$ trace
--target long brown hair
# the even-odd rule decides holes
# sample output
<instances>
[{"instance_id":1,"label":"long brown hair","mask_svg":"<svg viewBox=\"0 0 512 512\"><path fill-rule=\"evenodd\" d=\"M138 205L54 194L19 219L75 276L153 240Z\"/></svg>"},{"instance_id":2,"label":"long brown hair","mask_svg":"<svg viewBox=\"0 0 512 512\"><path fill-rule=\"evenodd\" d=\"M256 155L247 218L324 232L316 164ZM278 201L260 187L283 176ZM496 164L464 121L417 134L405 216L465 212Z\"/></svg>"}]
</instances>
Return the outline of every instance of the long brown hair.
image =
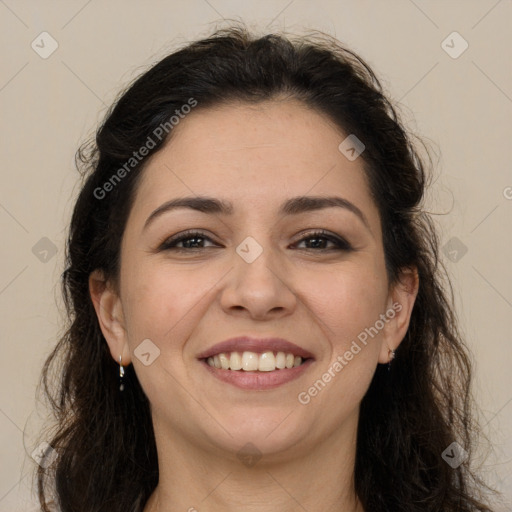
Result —
<instances>
[{"instance_id":1,"label":"long brown hair","mask_svg":"<svg viewBox=\"0 0 512 512\"><path fill-rule=\"evenodd\" d=\"M132 166L104 197L98 192L164 122L193 97L201 109L230 100L257 102L286 94L329 116L344 132L356 135L366 146L362 156L372 195L380 211L387 272L391 283L395 283L402 268L417 267L420 286L407 334L398 349L390 371L380 364L360 407L355 470L355 489L366 511L420 512L491 511L482 500L485 485L467 463L452 468L441 455L455 440L471 457L476 427L470 390L472 370L469 352L458 329L451 285L438 253L439 241L431 218L422 207L424 192L429 183L426 160L422 158L372 70L359 56L325 34L294 39L279 35L253 36L242 26L232 26L171 53L134 81L108 112L94 139L77 152L77 161L83 169L83 183L71 218L62 287L70 325L44 364L41 380L57 420L49 442L59 456L52 466L38 468L38 490L42 509L46 512L49 496L53 493L62 512L141 512L158 481L157 455L149 404L131 365L126 369L124 393L120 397L118 370L102 334L89 293L88 280L91 271L100 268L109 279L118 279L121 238L146 159ZM153 155L172 134L154 140Z\"/></svg>"}]
</instances>

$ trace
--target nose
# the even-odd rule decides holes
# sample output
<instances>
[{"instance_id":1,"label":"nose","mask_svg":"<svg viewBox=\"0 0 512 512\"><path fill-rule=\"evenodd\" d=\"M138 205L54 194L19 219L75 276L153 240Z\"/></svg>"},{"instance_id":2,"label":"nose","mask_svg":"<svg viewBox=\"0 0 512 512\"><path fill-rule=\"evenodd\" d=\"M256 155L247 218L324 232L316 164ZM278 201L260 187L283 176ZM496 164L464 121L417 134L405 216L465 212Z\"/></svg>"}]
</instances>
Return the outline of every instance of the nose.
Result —
<instances>
[{"instance_id":1,"label":"nose","mask_svg":"<svg viewBox=\"0 0 512 512\"><path fill-rule=\"evenodd\" d=\"M248 315L254 319L260 320L271 319L292 314L297 304L297 298L293 290L293 286L290 282L290 273L286 274L285 266L279 259L277 254L267 247L263 247L263 251L254 261L246 260L237 252L233 250L233 268L226 277L226 283L222 290L220 299L223 310L230 315L235 313Z\"/></svg>"}]
</instances>

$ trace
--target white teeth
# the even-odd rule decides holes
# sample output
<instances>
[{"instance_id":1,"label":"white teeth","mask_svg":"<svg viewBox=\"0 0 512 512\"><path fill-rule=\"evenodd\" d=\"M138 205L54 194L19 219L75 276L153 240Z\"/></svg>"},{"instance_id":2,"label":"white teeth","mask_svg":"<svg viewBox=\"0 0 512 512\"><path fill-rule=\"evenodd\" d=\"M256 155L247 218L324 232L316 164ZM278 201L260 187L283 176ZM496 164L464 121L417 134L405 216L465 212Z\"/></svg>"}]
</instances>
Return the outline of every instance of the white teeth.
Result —
<instances>
[{"instance_id":1,"label":"white teeth","mask_svg":"<svg viewBox=\"0 0 512 512\"><path fill-rule=\"evenodd\" d=\"M225 370L229 369L230 360L229 359L224 353L220 353L222 354L219 354L219 358L221 365L222 369L226 369Z\"/></svg>"},{"instance_id":2,"label":"white teeth","mask_svg":"<svg viewBox=\"0 0 512 512\"><path fill-rule=\"evenodd\" d=\"M226 355L227 358L229 362L229 369L234 370L241 370L242 368L242 358L239 353L235 352L230 354L232 355Z\"/></svg>"},{"instance_id":3,"label":"white teeth","mask_svg":"<svg viewBox=\"0 0 512 512\"><path fill-rule=\"evenodd\" d=\"M261 354L259 358L259 365L258 370L261 371L272 371L276 369L275 358L273 352L266 352L262 354Z\"/></svg>"},{"instance_id":4,"label":"white teeth","mask_svg":"<svg viewBox=\"0 0 512 512\"><path fill-rule=\"evenodd\" d=\"M260 354L255 352L245 351L242 355L238 352L226 353L221 353L206 359L209 365L218 369L231 370L257 371L266 372L273 371L277 369L288 369L302 365L303 359L299 356L295 356L291 353L277 352L275 355L271 350Z\"/></svg>"},{"instance_id":5,"label":"white teeth","mask_svg":"<svg viewBox=\"0 0 512 512\"><path fill-rule=\"evenodd\" d=\"M247 352L247 351L243 353L242 358L242 369L246 371L253 371L258 370L259 363L258 362L259 358L258 354L251 352Z\"/></svg>"},{"instance_id":6,"label":"white teeth","mask_svg":"<svg viewBox=\"0 0 512 512\"><path fill-rule=\"evenodd\" d=\"M276 356L276 368L280 369L284 369L286 366L286 354L283 352L278 352Z\"/></svg>"}]
</instances>

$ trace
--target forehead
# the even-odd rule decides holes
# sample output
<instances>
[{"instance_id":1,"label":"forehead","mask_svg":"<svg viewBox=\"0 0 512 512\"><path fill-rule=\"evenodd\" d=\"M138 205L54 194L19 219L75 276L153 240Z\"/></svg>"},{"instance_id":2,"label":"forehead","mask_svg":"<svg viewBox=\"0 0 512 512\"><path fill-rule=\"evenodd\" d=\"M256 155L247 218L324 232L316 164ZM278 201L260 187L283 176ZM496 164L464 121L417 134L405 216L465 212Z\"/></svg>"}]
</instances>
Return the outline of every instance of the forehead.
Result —
<instances>
[{"instance_id":1,"label":"forehead","mask_svg":"<svg viewBox=\"0 0 512 512\"><path fill-rule=\"evenodd\" d=\"M230 199L237 211L258 208L277 212L286 197L301 195L330 195L337 193L366 209L369 217L377 213L370 196L362 159L348 160L337 148L347 135L326 116L296 100L262 102L256 105L230 104L201 109L199 105L174 128L167 144L151 158L143 172L134 206L135 213L149 210L174 197L204 195Z\"/></svg>"}]
</instances>

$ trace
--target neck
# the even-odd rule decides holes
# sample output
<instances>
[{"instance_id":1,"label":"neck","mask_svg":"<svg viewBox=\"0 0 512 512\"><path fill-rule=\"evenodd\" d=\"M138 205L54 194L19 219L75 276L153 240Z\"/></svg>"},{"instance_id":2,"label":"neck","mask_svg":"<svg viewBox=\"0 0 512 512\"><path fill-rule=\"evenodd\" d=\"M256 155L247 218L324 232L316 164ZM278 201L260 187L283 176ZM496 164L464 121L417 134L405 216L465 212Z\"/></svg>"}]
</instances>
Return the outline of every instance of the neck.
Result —
<instances>
[{"instance_id":1,"label":"neck","mask_svg":"<svg viewBox=\"0 0 512 512\"><path fill-rule=\"evenodd\" d=\"M254 464L242 464L239 458L206 451L190 439L181 437L175 432L170 433L154 419L154 424L159 464L159 483L146 505L143 512L232 512L242 510L246 512L295 512L299 510L321 510L325 512L365 512L354 491L354 472L358 412L349 418L334 432L308 447L296 445L279 454L266 454Z\"/></svg>"}]
</instances>

